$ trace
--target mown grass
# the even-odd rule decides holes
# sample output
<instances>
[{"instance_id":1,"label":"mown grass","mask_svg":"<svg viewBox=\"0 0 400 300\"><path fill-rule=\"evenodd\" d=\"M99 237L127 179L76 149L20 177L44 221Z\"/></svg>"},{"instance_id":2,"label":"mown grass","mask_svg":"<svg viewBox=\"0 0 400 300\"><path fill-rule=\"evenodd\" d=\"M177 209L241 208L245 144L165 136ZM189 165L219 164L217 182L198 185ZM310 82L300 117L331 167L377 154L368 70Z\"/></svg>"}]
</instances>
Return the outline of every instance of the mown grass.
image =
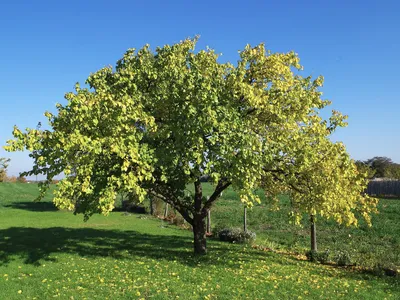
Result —
<instances>
[{"instance_id":1,"label":"mown grass","mask_svg":"<svg viewBox=\"0 0 400 300\"><path fill-rule=\"evenodd\" d=\"M378 207L379 213L372 216L373 227L368 227L361 217L358 227L348 227L321 218L317 219L317 237L319 252L329 250L332 259L340 252L348 253L353 263L368 268L381 268L400 269L400 199L380 199ZM276 211L259 190L259 195L262 200L262 204L257 204L247 211L247 219L248 229L257 233L257 239L256 243L275 250L279 250L304 253L310 249L310 236L308 219L305 215L301 226L291 224L289 217L290 205L288 196L284 195L279 197L280 210ZM243 227L243 206L240 202L239 195L229 188L213 208L211 218L213 227ZM205 182L203 191L207 194L212 194L213 187Z\"/></svg>"},{"instance_id":2,"label":"mown grass","mask_svg":"<svg viewBox=\"0 0 400 300\"><path fill-rule=\"evenodd\" d=\"M396 278L378 277L355 270L314 264L291 256L257 250L247 246L224 243L212 240L208 244L209 254L204 257L192 256L192 233L172 226L161 226L162 221L141 215L126 215L120 212L111 213L108 217L94 216L85 224L80 216L75 216L69 212L55 210L48 196L43 203L31 203L32 199L38 194L35 186L26 184L0 184L0 299L101 299L273 299L331 299L336 298L359 299L400 299L400 285Z\"/></svg>"}]
</instances>

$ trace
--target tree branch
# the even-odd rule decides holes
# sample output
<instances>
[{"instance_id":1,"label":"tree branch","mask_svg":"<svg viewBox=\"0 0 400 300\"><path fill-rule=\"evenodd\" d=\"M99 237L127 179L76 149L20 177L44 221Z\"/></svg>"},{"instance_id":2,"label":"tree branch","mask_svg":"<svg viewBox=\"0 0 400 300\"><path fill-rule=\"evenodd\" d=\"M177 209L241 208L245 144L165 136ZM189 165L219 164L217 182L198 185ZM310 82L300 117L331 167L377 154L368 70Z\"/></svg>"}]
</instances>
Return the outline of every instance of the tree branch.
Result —
<instances>
[{"instance_id":1,"label":"tree branch","mask_svg":"<svg viewBox=\"0 0 400 300\"><path fill-rule=\"evenodd\" d=\"M277 175L275 174L278 173L285 177L289 176L282 170L278 169L274 170L270 170L263 168L264 172L267 172L272 173L273 178L278 181L286 183L288 186L294 190L299 193L305 193L300 188L295 185L294 184L285 182L284 180ZM301 175L298 173L294 175Z\"/></svg>"},{"instance_id":2,"label":"tree branch","mask_svg":"<svg viewBox=\"0 0 400 300\"><path fill-rule=\"evenodd\" d=\"M149 190L150 194L161 199L162 200L166 203L167 203L173 206L182 216L188 223L192 225L193 223L193 219L190 215L188 210L176 199L175 202L172 198L168 198L156 192L157 191Z\"/></svg>"},{"instance_id":3,"label":"tree branch","mask_svg":"<svg viewBox=\"0 0 400 300\"><path fill-rule=\"evenodd\" d=\"M222 192L223 191L231 185L231 182L222 180L220 180L217 185L214 192L213 193L210 197L205 203L202 210L202 214L206 215L208 210L210 209L212 205L219 197Z\"/></svg>"}]
</instances>

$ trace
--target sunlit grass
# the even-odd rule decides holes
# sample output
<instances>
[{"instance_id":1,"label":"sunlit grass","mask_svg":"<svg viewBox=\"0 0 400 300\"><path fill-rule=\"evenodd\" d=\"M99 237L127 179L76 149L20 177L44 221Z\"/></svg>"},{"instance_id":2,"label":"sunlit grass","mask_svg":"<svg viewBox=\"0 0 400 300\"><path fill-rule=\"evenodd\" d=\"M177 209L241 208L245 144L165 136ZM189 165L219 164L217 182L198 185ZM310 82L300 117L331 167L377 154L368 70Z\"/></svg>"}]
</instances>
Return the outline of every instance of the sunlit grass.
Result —
<instances>
[{"instance_id":1,"label":"sunlit grass","mask_svg":"<svg viewBox=\"0 0 400 300\"><path fill-rule=\"evenodd\" d=\"M82 217L66 212L53 210L51 204L31 203L37 191L32 185L0 185L0 299L149 299L332 299L336 298L357 299L400 299L399 279L369 275L356 270L313 264L291 256L262 251L246 246L210 241L208 245L208 256L195 258L192 254L192 235L190 231L177 228L152 218L135 215L125 215L120 212L111 213L109 217L95 216L84 224Z\"/></svg>"},{"instance_id":2,"label":"sunlit grass","mask_svg":"<svg viewBox=\"0 0 400 300\"><path fill-rule=\"evenodd\" d=\"M346 251L351 257L353 262L360 266L371 268L378 266L396 269L400 269L400 199L381 199L378 208L380 213L372 216L372 227L368 227L361 217L358 227L347 227L321 218L317 219L317 238L320 251L330 250L333 255L340 251ZM290 210L290 204L287 195L280 196L280 210L276 211L265 199L260 191L259 193L262 199L262 203L247 210L247 217L248 229L257 232L257 243L274 249L300 252L304 253L310 248L309 223L306 215L301 226L290 224L288 214ZM217 227L232 226L243 227L243 207L238 196L231 188L222 195L222 200L216 203L211 212L212 226ZM205 183L204 188L209 195L212 189L211 185Z\"/></svg>"}]
</instances>

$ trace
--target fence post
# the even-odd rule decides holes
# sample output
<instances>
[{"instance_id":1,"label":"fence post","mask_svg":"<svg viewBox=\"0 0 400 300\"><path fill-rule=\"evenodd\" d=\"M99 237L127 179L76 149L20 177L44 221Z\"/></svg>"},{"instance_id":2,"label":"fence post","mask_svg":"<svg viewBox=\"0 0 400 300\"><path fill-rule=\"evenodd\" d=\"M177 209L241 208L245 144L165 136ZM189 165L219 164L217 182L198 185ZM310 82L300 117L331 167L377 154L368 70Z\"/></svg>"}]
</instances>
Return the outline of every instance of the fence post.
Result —
<instances>
[{"instance_id":1,"label":"fence post","mask_svg":"<svg viewBox=\"0 0 400 300\"><path fill-rule=\"evenodd\" d=\"M316 230L315 217L314 215L310 215L311 231L311 251L316 252L317 252L317 247Z\"/></svg>"},{"instance_id":2,"label":"fence post","mask_svg":"<svg viewBox=\"0 0 400 300\"><path fill-rule=\"evenodd\" d=\"M167 202L165 205L164 215L164 219L166 219L168 215L168 206L169 206Z\"/></svg>"},{"instance_id":3,"label":"fence post","mask_svg":"<svg viewBox=\"0 0 400 300\"><path fill-rule=\"evenodd\" d=\"M208 209L207 214L207 228L206 232L209 234L211 234L211 214L210 209Z\"/></svg>"}]
</instances>

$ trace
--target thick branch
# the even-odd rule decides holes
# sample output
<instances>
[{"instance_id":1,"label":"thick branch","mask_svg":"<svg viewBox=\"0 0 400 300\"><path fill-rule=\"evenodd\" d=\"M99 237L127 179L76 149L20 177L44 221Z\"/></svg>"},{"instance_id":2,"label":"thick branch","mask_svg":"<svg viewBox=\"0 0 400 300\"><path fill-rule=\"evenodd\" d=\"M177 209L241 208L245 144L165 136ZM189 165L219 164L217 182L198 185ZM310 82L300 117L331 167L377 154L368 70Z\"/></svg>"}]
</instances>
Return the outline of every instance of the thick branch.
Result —
<instances>
[{"instance_id":1,"label":"thick branch","mask_svg":"<svg viewBox=\"0 0 400 300\"><path fill-rule=\"evenodd\" d=\"M175 199L175 202L173 198L168 198L162 195L157 193L154 191L150 191L149 193L154 196L159 198L165 202L171 205L177 210L188 223L192 225L193 223L193 219L190 215L188 210L179 202Z\"/></svg>"},{"instance_id":2,"label":"thick branch","mask_svg":"<svg viewBox=\"0 0 400 300\"><path fill-rule=\"evenodd\" d=\"M290 174L285 173L283 170L277 169L273 170L269 170L264 168L263 170L266 172L272 173L273 178L278 181L286 183L288 186L294 190L299 193L304 193L304 191L300 189L300 188L295 185L294 184L285 182L284 180L277 175L275 174L280 174L284 176L285 177L286 177ZM299 175L301 174L296 174Z\"/></svg>"},{"instance_id":3,"label":"thick branch","mask_svg":"<svg viewBox=\"0 0 400 300\"><path fill-rule=\"evenodd\" d=\"M207 212L211 207L213 203L217 200L223 191L231 185L231 182L223 181L225 180L220 180L217 185L214 192L213 193L210 197L205 203L202 210L202 214L207 214Z\"/></svg>"},{"instance_id":4,"label":"thick branch","mask_svg":"<svg viewBox=\"0 0 400 300\"><path fill-rule=\"evenodd\" d=\"M193 206L189 205L177 197L176 198L176 194L172 188L166 183L156 180L156 182L151 186L150 190L153 194L156 193L156 196L161 196L160 198L167 203L171 204L174 208L176 208L189 223L191 223L191 220L190 213L194 214L193 213Z\"/></svg>"},{"instance_id":5,"label":"thick branch","mask_svg":"<svg viewBox=\"0 0 400 300\"><path fill-rule=\"evenodd\" d=\"M251 114L257 110L257 109L253 107L253 108L248 109L245 113L245 116L247 116Z\"/></svg>"},{"instance_id":6,"label":"thick branch","mask_svg":"<svg viewBox=\"0 0 400 300\"><path fill-rule=\"evenodd\" d=\"M305 192L300 189L300 188L295 185L294 184L285 182L288 186L294 190L299 193L303 193ZM274 179L280 181L280 182L284 182L284 180L283 179L278 177L277 175L273 174Z\"/></svg>"}]
</instances>

